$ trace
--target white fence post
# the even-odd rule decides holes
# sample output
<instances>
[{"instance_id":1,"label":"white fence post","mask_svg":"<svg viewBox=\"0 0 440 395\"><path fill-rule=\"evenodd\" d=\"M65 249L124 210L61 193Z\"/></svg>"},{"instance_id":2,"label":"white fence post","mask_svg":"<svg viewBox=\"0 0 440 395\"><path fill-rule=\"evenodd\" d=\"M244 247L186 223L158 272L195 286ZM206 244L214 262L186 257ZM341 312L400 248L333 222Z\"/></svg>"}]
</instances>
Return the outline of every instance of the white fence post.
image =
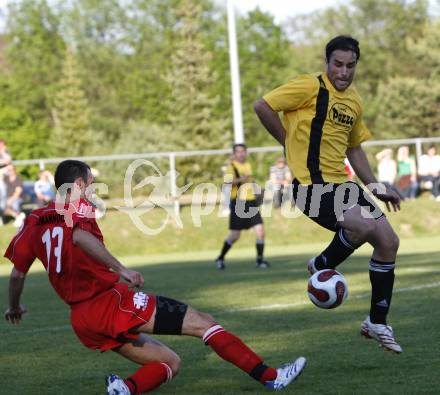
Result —
<instances>
[{"instance_id":1,"label":"white fence post","mask_svg":"<svg viewBox=\"0 0 440 395\"><path fill-rule=\"evenodd\" d=\"M422 143L420 138L417 138L415 143L416 147L416 162L417 166L419 163L419 159L422 155L423 154L422 149Z\"/></svg>"},{"instance_id":2,"label":"white fence post","mask_svg":"<svg viewBox=\"0 0 440 395\"><path fill-rule=\"evenodd\" d=\"M169 156L170 179L170 187L176 218L178 217L180 209L180 205L178 195L177 197L176 175L175 157L175 153L170 153Z\"/></svg>"}]
</instances>

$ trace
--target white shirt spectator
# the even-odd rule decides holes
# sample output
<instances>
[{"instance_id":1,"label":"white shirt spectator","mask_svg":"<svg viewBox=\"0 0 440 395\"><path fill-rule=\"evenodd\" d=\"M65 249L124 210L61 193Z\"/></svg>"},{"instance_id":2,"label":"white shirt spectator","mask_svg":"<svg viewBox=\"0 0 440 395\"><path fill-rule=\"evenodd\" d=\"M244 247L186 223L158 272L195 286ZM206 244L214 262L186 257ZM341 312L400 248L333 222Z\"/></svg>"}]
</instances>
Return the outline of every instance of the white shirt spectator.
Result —
<instances>
[{"instance_id":1,"label":"white shirt spectator","mask_svg":"<svg viewBox=\"0 0 440 395\"><path fill-rule=\"evenodd\" d=\"M419 159L418 167L418 171L419 175L424 176L428 176L430 175L435 177L439 176L440 170L440 156L438 155L433 155L423 154Z\"/></svg>"}]
</instances>

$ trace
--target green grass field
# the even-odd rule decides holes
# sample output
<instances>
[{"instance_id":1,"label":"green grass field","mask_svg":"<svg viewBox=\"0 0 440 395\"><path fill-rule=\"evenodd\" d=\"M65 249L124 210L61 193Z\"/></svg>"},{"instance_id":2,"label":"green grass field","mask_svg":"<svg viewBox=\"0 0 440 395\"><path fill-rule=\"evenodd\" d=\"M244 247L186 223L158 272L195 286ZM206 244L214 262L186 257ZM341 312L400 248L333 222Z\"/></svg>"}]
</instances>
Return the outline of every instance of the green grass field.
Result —
<instances>
[{"instance_id":1,"label":"green grass field","mask_svg":"<svg viewBox=\"0 0 440 395\"><path fill-rule=\"evenodd\" d=\"M213 268L212 258L213 252L193 252L126 259L128 263L144 274L147 290L185 301L199 309L213 313L221 324L241 337L270 364L276 365L301 355L308 357L308 366L299 380L283 392L295 394L439 394L440 348L440 237L432 236L402 240L390 321L405 352L400 355L383 352L374 341L359 336L359 327L369 308L368 247L364 247L340 267L349 282L349 298L341 307L330 311L318 309L309 302L305 292L307 280L305 265L307 259L322 248L323 244L280 246L270 248L271 269L259 270L254 268L254 250L250 248L232 250L226 271L220 273ZM105 392L103 378L110 371L126 376L135 370L135 365L110 352L102 354L88 350L79 343L69 325L69 308L60 301L50 286L38 263L28 276L23 299L29 310L20 326L15 327L2 321L0 325L0 394L101 394ZM201 394L263 394L268 392L235 367L221 360L199 339L161 336L161 340L177 351L182 358L181 372L173 381L158 390L158 394L196 395ZM0 268L0 297L6 305L8 266L3 264Z\"/></svg>"}]
</instances>

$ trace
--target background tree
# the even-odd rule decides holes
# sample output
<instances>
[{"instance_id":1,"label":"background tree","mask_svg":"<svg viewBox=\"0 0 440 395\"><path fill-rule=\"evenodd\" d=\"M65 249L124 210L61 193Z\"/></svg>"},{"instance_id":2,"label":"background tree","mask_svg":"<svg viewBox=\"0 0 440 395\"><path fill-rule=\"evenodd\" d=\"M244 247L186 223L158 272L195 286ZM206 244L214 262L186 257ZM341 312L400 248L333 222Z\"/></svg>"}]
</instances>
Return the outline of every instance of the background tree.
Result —
<instances>
[{"instance_id":1,"label":"background tree","mask_svg":"<svg viewBox=\"0 0 440 395\"><path fill-rule=\"evenodd\" d=\"M440 131L440 115L439 111L440 103L440 52L438 48L440 37L440 20L425 24L424 34L419 40L408 42L409 58L414 59L420 59L419 66L415 69L414 76L397 76L380 84L378 94L380 101L377 123L381 138L392 138L397 136L412 137L431 137L438 136Z\"/></svg>"},{"instance_id":2,"label":"background tree","mask_svg":"<svg viewBox=\"0 0 440 395\"><path fill-rule=\"evenodd\" d=\"M171 57L171 64L165 78L170 87L170 95L168 103L168 117L172 132L173 144L176 150L213 149L223 148L229 145L231 138L230 130L225 130L225 122L220 118L215 117L213 110L220 100L215 96L210 96L209 87L216 80L216 75L210 70L209 66L212 55L205 49L200 34L200 27L199 20L201 16L201 7L190 0L183 0L176 12L178 22L176 32L177 36L174 53ZM209 174L213 159L199 159L191 161L191 170L196 174Z\"/></svg>"},{"instance_id":3,"label":"background tree","mask_svg":"<svg viewBox=\"0 0 440 395\"><path fill-rule=\"evenodd\" d=\"M54 106L53 111L54 125L50 141L56 156L81 156L88 152L88 146L93 144L93 133L89 133L89 110L88 105L79 75L77 62L73 53L69 48L65 53L65 58L62 75L59 85L59 89L54 98ZM68 146L68 153L65 151Z\"/></svg>"}]
</instances>

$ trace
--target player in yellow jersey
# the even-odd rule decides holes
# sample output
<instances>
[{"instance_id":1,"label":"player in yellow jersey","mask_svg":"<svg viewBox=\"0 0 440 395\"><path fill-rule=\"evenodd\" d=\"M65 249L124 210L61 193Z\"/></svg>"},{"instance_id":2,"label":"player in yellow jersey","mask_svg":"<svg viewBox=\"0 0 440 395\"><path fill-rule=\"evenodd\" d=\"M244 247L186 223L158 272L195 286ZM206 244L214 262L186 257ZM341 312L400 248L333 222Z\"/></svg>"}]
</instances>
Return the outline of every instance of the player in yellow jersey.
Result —
<instances>
[{"instance_id":1,"label":"player in yellow jersey","mask_svg":"<svg viewBox=\"0 0 440 395\"><path fill-rule=\"evenodd\" d=\"M296 206L319 225L335 232L334 238L323 252L309 261L308 269L311 274L321 269L333 269L351 255L353 251L367 241L374 249L370 262L370 279L372 290L370 314L362 323L361 334L368 338L374 338L386 349L399 353L403 350L395 340L392 328L387 325L386 318L390 306L394 281L394 269L399 240L386 217L369 194L356 183L348 181L344 168L344 158L348 158L357 176L374 196L396 211L400 209L400 200L397 194L376 180L361 144L371 136L363 120L363 112L361 100L356 90L351 86L360 56L359 42L350 36L337 36L326 45L326 71L315 75L302 75L271 91L255 103L255 110L261 122L269 132L285 149L289 166L294 176L292 191ZM283 112L283 123L279 117L278 112Z\"/></svg>"},{"instance_id":2,"label":"player in yellow jersey","mask_svg":"<svg viewBox=\"0 0 440 395\"><path fill-rule=\"evenodd\" d=\"M251 181L252 173L252 169L250 164L247 160L247 148L245 144L235 144L233 147L233 158L224 175L224 182L232 184L231 192L230 211L230 219L229 226L230 232L227 238L224 242L221 252L215 262L218 269L221 270L225 269L224 259L226 254L232 246L239 238L242 230L254 228L256 235L256 247L257 253L256 268L267 268L271 265L263 259L264 247L264 226L262 218L259 211L257 200L255 194L255 184Z\"/></svg>"}]
</instances>

